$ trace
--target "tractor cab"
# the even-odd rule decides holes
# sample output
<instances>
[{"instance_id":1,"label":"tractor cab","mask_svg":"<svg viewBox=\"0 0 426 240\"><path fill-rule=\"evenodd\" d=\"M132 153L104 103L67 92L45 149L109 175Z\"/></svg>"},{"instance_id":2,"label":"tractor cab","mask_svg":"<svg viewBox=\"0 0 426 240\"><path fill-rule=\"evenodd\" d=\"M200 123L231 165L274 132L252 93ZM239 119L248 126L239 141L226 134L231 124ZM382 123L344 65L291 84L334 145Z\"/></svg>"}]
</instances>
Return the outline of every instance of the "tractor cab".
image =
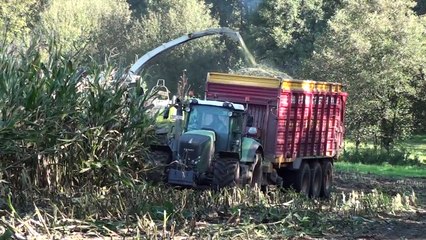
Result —
<instances>
[{"instance_id":1,"label":"tractor cab","mask_svg":"<svg viewBox=\"0 0 426 240\"><path fill-rule=\"evenodd\" d=\"M203 130L213 132L216 140L214 145L217 152L239 152L243 128L244 112L244 106L240 104L235 104L227 102L212 101L193 99L191 99L185 110L188 116L185 126L185 132L189 132Z\"/></svg>"}]
</instances>

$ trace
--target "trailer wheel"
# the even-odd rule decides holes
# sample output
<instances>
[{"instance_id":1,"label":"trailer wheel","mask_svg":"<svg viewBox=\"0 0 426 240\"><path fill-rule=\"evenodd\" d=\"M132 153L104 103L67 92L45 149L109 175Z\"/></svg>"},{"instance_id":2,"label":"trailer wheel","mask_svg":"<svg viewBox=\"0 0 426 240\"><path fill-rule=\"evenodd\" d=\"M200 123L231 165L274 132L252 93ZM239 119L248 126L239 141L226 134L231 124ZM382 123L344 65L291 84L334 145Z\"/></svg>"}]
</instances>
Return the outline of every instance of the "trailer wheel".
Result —
<instances>
[{"instance_id":1,"label":"trailer wheel","mask_svg":"<svg viewBox=\"0 0 426 240\"><path fill-rule=\"evenodd\" d=\"M256 153L256 157L255 164L254 168L251 182L251 186L253 187L257 185L258 189L262 187L263 176L262 167L263 157L261 153Z\"/></svg>"},{"instance_id":2,"label":"trailer wheel","mask_svg":"<svg viewBox=\"0 0 426 240\"><path fill-rule=\"evenodd\" d=\"M332 163L328 160L322 164L322 172L323 172L321 192L320 196L324 198L329 198L331 195L332 184L333 178L333 167Z\"/></svg>"},{"instance_id":3,"label":"trailer wheel","mask_svg":"<svg viewBox=\"0 0 426 240\"><path fill-rule=\"evenodd\" d=\"M311 174L312 172L311 179L311 183L309 196L313 198L318 198L320 195L322 189L321 188L323 179L322 174L322 169L320 163L317 161L316 161L311 164Z\"/></svg>"},{"instance_id":4,"label":"trailer wheel","mask_svg":"<svg viewBox=\"0 0 426 240\"><path fill-rule=\"evenodd\" d=\"M221 158L223 159L218 159L215 161L213 175L213 188L216 190L220 189L220 188L237 186L239 182L240 170L239 162L237 159L229 158Z\"/></svg>"},{"instance_id":5,"label":"trailer wheel","mask_svg":"<svg viewBox=\"0 0 426 240\"><path fill-rule=\"evenodd\" d=\"M297 173L294 186L295 186L295 190L306 196L308 196L310 191L311 179L311 173L310 168L308 163L303 162L300 168L297 172Z\"/></svg>"}]
</instances>

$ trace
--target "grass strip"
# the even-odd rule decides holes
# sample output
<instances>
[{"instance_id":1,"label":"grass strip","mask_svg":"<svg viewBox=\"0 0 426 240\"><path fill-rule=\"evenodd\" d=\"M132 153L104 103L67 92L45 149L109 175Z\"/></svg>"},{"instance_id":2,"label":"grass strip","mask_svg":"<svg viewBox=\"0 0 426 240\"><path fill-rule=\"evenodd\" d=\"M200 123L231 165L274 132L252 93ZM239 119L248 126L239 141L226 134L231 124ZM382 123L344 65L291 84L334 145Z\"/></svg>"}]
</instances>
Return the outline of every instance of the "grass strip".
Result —
<instances>
[{"instance_id":1,"label":"grass strip","mask_svg":"<svg viewBox=\"0 0 426 240\"><path fill-rule=\"evenodd\" d=\"M394 177L411 177L426 178L426 167L414 166L393 166L388 164L378 165L370 165L358 163L336 162L335 164L336 170L341 171L351 172L356 171L356 172L372 174L383 176Z\"/></svg>"}]
</instances>

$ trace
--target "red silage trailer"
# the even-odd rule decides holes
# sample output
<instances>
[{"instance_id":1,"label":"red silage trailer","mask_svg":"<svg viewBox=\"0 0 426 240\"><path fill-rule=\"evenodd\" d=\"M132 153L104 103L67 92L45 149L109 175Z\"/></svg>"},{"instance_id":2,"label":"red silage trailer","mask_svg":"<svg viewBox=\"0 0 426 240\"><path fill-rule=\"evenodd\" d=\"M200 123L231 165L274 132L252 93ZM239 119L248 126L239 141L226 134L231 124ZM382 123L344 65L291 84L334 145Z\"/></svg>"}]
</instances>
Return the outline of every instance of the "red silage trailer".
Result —
<instances>
[{"instance_id":1,"label":"red silage trailer","mask_svg":"<svg viewBox=\"0 0 426 240\"><path fill-rule=\"evenodd\" d=\"M320 191L322 195L327 197L330 193L332 174L332 163L338 156L343 146L344 120L345 106L347 95L342 89L342 85L338 83L321 82L237 75L220 73L208 73L205 94L206 99L227 101L244 104L247 108L247 113L254 118L254 125L257 129L263 147L264 157L264 169L269 169L270 174L277 174L284 179L284 185L290 185L298 190L314 196Z\"/></svg>"}]
</instances>

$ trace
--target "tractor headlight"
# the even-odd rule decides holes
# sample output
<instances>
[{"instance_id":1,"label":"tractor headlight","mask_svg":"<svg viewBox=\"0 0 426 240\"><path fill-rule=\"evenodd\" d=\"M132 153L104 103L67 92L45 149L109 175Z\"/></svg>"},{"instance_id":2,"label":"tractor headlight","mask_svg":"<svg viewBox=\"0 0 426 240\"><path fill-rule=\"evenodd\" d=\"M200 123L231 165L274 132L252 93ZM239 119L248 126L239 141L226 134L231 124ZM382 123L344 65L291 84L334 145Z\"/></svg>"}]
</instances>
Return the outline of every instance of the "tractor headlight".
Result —
<instances>
[{"instance_id":1,"label":"tractor headlight","mask_svg":"<svg viewBox=\"0 0 426 240\"><path fill-rule=\"evenodd\" d=\"M195 165L197 165L200 161L200 157L196 157L198 158L192 160L192 164Z\"/></svg>"},{"instance_id":2,"label":"tractor headlight","mask_svg":"<svg viewBox=\"0 0 426 240\"><path fill-rule=\"evenodd\" d=\"M239 150L240 146L240 140L238 139L236 140L235 140L233 145L232 148L233 151L236 152Z\"/></svg>"}]
</instances>

